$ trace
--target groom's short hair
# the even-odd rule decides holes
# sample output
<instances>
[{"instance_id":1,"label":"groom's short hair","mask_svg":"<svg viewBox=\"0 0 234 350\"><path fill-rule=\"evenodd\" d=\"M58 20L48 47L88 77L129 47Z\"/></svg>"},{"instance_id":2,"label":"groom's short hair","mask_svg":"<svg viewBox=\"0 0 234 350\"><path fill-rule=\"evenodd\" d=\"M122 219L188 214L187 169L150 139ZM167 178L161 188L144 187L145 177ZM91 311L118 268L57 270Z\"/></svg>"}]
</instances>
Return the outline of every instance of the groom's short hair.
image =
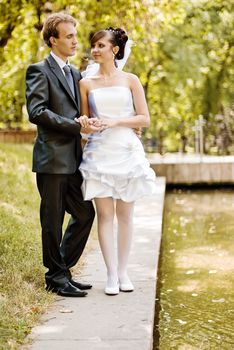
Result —
<instances>
[{"instance_id":1,"label":"groom's short hair","mask_svg":"<svg viewBox=\"0 0 234 350\"><path fill-rule=\"evenodd\" d=\"M43 38L47 46L51 47L50 38L51 37L53 37L58 38L59 36L58 25L63 22L70 23L72 23L74 26L75 28L76 24L76 20L70 15L66 14L62 12L58 12L60 13L55 13L48 16L43 26L42 32L43 36Z\"/></svg>"}]
</instances>

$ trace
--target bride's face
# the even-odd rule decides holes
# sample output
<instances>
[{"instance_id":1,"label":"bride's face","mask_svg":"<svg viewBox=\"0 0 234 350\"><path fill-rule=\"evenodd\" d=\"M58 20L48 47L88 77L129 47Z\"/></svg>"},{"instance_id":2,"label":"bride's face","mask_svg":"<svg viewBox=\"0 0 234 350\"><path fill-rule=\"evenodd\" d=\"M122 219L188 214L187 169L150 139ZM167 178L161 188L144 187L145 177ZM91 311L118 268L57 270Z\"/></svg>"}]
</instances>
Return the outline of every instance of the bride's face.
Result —
<instances>
[{"instance_id":1,"label":"bride's face","mask_svg":"<svg viewBox=\"0 0 234 350\"><path fill-rule=\"evenodd\" d=\"M100 63L111 61L114 61L114 56L117 52L115 51L118 51L118 47L113 47L113 46L109 40L108 35L106 35L94 43L91 49L91 53L93 58L95 62Z\"/></svg>"}]
</instances>

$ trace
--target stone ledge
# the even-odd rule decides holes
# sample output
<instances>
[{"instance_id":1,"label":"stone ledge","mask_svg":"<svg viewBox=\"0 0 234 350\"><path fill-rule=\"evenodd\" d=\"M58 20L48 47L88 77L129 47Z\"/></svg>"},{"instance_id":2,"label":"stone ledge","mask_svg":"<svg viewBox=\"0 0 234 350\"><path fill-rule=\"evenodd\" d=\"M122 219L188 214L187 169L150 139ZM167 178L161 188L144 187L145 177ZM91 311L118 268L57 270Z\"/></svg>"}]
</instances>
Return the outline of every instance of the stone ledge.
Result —
<instances>
[{"instance_id":1,"label":"stone ledge","mask_svg":"<svg viewBox=\"0 0 234 350\"><path fill-rule=\"evenodd\" d=\"M167 184L234 184L234 156L203 156L202 158L198 156L177 156L169 155L166 157L149 157L150 162L152 167L158 176L162 176L166 177Z\"/></svg>"}]
</instances>

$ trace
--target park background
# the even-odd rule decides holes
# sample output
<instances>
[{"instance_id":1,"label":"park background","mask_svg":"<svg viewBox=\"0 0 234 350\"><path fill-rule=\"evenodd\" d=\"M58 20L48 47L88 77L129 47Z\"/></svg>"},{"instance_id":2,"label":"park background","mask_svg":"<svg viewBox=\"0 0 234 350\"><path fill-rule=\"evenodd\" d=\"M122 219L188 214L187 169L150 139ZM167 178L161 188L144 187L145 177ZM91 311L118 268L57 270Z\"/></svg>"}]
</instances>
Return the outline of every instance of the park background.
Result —
<instances>
[{"instance_id":1,"label":"park background","mask_svg":"<svg viewBox=\"0 0 234 350\"><path fill-rule=\"evenodd\" d=\"M151 127L143 132L142 140L147 151L162 154L173 152L186 152L190 154L195 153L195 127L201 115L203 119L203 148L205 153L211 155L234 155L233 80L234 73L233 58L234 54L233 43L234 34L233 23L234 6L230 0L157 0L144 0L140 1L128 0L109 1L105 0L51 1L0 0L0 133L26 131L34 127L29 124L25 104L25 73L28 65L43 59L49 53L40 36L44 20L51 12L64 11L77 18L78 42L77 55L70 61L83 70L89 60L89 37L95 31L110 26L124 28L134 42L131 55L124 69L138 75L144 87L151 115ZM39 198L36 189L34 176L31 172L31 161L32 145L0 143L0 219L1 223L0 244L0 349L18 349L41 314L53 300L53 296L47 294L43 289L43 269L41 259L41 249L39 219Z\"/></svg>"},{"instance_id":2,"label":"park background","mask_svg":"<svg viewBox=\"0 0 234 350\"><path fill-rule=\"evenodd\" d=\"M195 124L201 114L205 122L203 127L204 135L204 152L211 154L229 154L233 152L234 119L233 102L234 73L233 60L234 53L233 44L234 33L233 26L233 3L228 0L194 0L190 1L180 0L145 0L141 1L127 0L110 1L106 0L65 1L65 0L50 1L0 0L0 72L1 80L0 101L0 129L30 129L25 108L25 74L28 64L44 59L48 51L41 37L41 31L45 17L50 13L56 11L66 11L77 19L78 39L79 43L76 57L71 61L83 70L89 56L89 39L91 34L98 30L111 26L124 28L135 43L125 69L138 75L144 87L151 115L151 126L143 135L144 144L148 151L163 153L170 152L194 152Z\"/></svg>"}]
</instances>

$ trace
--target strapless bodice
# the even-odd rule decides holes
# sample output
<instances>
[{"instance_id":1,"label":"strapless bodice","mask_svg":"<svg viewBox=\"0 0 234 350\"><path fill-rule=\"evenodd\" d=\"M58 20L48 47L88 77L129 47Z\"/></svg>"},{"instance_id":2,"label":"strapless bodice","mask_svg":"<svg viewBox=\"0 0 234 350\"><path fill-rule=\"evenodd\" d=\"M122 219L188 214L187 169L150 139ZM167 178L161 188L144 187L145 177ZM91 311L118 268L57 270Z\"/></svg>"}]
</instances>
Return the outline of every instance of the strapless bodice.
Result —
<instances>
[{"instance_id":1,"label":"strapless bodice","mask_svg":"<svg viewBox=\"0 0 234 350\"><path fill-rule=\"evenodd\" d=\"M94 89L89 92L88 101L90 110L90 114L92 117L103 118L125 118L134 116L136 114L134 108L132 95L131 91L128 87L120 86L114 86L112 87L103 87Z\"/></svg>"},{"instance_id":2,"label":"strapless bodice","mask_svg":"<svg viewBox=\"0 0 234 350\"><path fill-rule=\"evenodd\" d=\"M94 89L89 92L88 99L90 114L91 117L102 118L109 118L113 119L118 118L131 118L136 115L134 107L132 94L130 89L128 87L120 86L115 86L111 87L103 87ZM125 141L125 145L132 144L133 140L141 146L141 142L131 128L123 127L116 127L114 128L107 129L99 133L89 134L88 139L89 145L91 148L90 141L98 140L102 139L102 142L108 144L108 146L118 147L119 143Z\"/></svg>"}]
</instances>

